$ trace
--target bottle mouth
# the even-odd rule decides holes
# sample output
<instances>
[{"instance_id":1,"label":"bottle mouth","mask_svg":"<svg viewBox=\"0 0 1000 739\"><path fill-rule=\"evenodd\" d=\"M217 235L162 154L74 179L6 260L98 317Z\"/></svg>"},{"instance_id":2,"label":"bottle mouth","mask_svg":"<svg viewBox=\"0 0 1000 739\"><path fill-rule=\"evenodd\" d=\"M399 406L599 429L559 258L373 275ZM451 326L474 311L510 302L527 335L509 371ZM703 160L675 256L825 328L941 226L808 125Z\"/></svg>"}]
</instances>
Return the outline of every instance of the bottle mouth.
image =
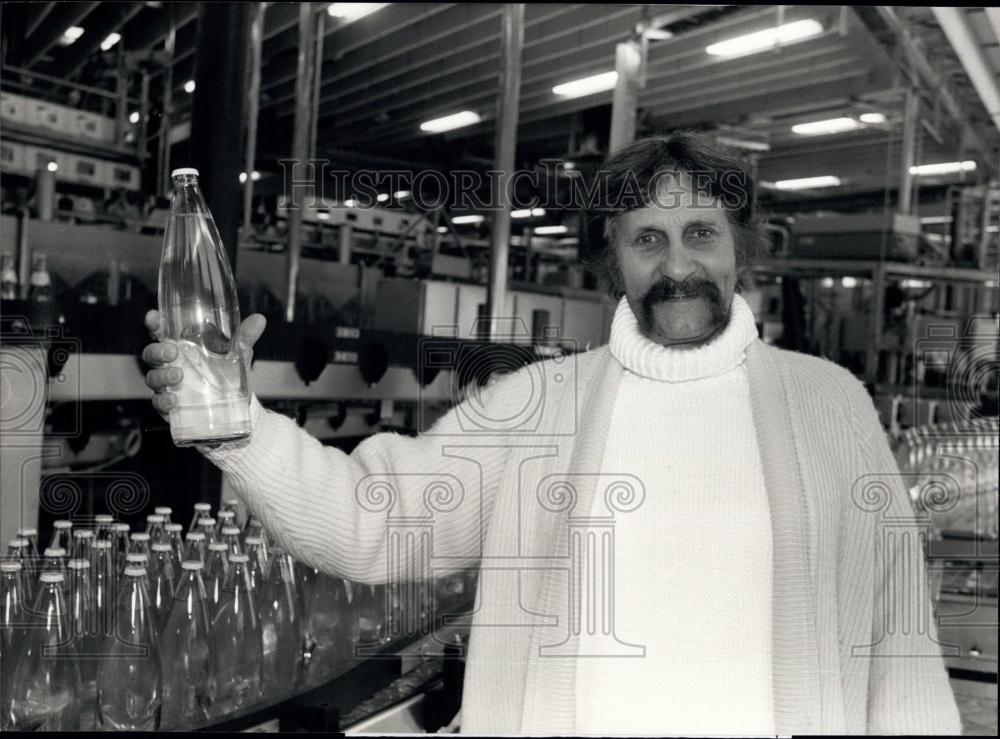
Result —
<instances>
[{"instance_id":1,"label":"bottle mouth","mask_svg":"<svg viewBox=\"0 0 1000 739\"><path fill-rule=\"evenodd\" d=\"M196 168L185 167L187 168L177 168L171 171L171 179L174 180L183 179L191 177L197 178L200 174Z\"/></svg>"}]
</instances>

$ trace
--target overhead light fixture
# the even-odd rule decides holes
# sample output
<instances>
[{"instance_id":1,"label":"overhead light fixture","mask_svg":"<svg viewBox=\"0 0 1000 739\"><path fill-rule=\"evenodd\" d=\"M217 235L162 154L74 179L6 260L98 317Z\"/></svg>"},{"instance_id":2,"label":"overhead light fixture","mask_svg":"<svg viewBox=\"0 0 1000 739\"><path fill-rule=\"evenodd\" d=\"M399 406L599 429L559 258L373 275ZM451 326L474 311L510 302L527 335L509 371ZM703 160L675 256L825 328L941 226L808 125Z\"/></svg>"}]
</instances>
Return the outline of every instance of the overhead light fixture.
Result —
<instances>
[{"instance_id":1,"label":"overhead light fixture","mask_svg":"<svg viewBox=\"0 0 1000 739\"><path fill-rule=\"evenodd\" d=\"M348 208L353 208L358 205L358 201L354 198L350 198L344 201L344 206Z\"/></svg>"},{"instance_id":2,"label":"overhead light fixture","mask_svg":"<svg viewBox=\"0 0 1000 739\"><path fill-rule=\"evenodd\" d=\"M772 149L767 142L744 139L727 136L716 136L716 141L721 145L744 150L759 152L768 152Z\"/></svg>"},{"instance_id":3,"label":"overhead light fixture","mask_svg":"<svg viewBox=\"0 0 1000 739\"><path fill-rule=\"evenodd\" d=\"M116 32L112 32L101 42L100 47L102 51L108 51L118 43L121 39L120 33Z\"/></svg>"},{"instance_id":4,"label":"overhead light fixture","mask_svg":"<svg viewBox=\"0 0 1000 739\"><path fill-rule=\"evenodd\" d=\"M384 193L379 193L376 198L377 202L384 202L388 201L390 196L388 194Z\"/></svg>"},{"instance_id":5,"label":"overhead light fixture","mask_svg":"<svg viewBox=\"0 0 1000 739\"><path fill-rule=\"evenodd\" d=\"M948 224L952 223L953 219L951 216L929 216L925 217L920 217L920 223L923 224L933 225L936 224Z\"/></svg>"},{"instance_id":6,"label":"overhead light fixture","mask_svg":"<svg viewBox=\"0 0 1000 739\"><path fill-rule=\"evenodd\" d=\"M952 174L963 172L975 171L977 166L975 162L971 160L939 163L910 166L909 170L910 174L917 176L930 176Z\"/></svg>"},{"instance_id":7,"label":"overhead light fixture","mask_svg":"<svg viewBox=\"0 0 1000 739\"><path fill-rule=\"evenodd\" d=\"M69 26L64 32L59 41L60 45L64 46L68 46L72 44L84 34L85 30L83 27L75 26Z\"/></svg>"},{"instance_id":8,"label":"overhead light fixture","mask_svg":"<svg viewBox=\"0 0 1000 739\"><path fill-rule=\"evenodd\" d=\"M553 226L542 226L534 229L534 233L538 235L556 235L568 233L568 228L564 225L555 225Z\"/></svg>"},{"instance_id":9,"label":"overhead light fixture","mask_svg":"<svg viewBox=\"0 0 1000 739\"><path fill-rule=\"evenodd\" d=\"M436 228L436 232L440 234L444 234L448 232L448 228L445 226L439 226Z\"/></svg>"},{"instance_id":10,"label":"overhead light fixture","mask_svg":"<svg viewBox=\"0 0 1000 739\"><path fill-rule=\"evenodd\" d=\"M572 161L566 161L563 166L565 170L570 171L575 170L577 167L576 163Z\"/></svg>"},{"instance_id":11,"label":"overhead light fixture","mask_svg":"<svg viewBox=\"0 0 1000 739\"><path fill-rule=\"evenodd\" d=\"M851 289L857 287L858 283L857 278L850 276L846 276L841 279L841 284L843 288Z\"/></svg>"},{"instance_id":12,"label":"overhead light fixture","mask_svg":"<svg viewBox=\"0 0 1000 739\"><path fill-rule=\"evenodd\" d=\"M584 96L613 89L617 82L617 71L611 71L582 78L558 85L552 88L554 94L570 99Z\"/></svg>"},{"instance_id":13,"label":"overhead light fixture","mask_svg":"<svg viewBox=\"0 0 1000 739\"><path fill-rule=\"evenodd\" d=\"M410 196L411 192L408 190L400 190L393 193L393 197L398 200L404 199Z\"/></svg>"},{"instance_id":14,"label":"overhead light fixture","mask_svg":"<svg viewBox=\"0 0 1000 739\"><path fill-rule=\"evenodd\" d=\"M257 181L260 179L261 175L259 171L254 170L251 174L251 181ZM246 172L241 172L239 175L239 179L240 183L245 183L247 180L247 176Z\"/></svg>"},{"instance_id":15,"label":"overhead light fixture","mask_svg":"<svg viewBox=\"0 0 1000 739\"><path fill-rule=\"evenodd\" d=\"M190 94L195 91L196 85L194 80L189 80L185 82L183 88L185 92Z\"/></svg>"},{"instance_id":16,"label":"overhead light fixture","mask_svg":"<svg viewBox=\"0 0 1000 739\"><path fill-rule=\"evenodd\" d=\"M710 55L731 58L768 50L777 45L784 45L804 40L822 33L823 27L817 20L807 19L740 36L710 45L705 50Z\"/></svg>"},{"instance_id":17,"label":"overhead light fixture","mask_svg":"<svg viewBox=\"0 0 1000 739\"><path fill-rule=\"evenodd\" d=\"M432 133L440 133L471 125L478 123L482 120L480 115L472 111L462 111L460 112L439 118L426 121L420 124L420 129L425 132Z\"/></svg>"},{"instance_id":18,"label":"overhead light fixture","mask_svg":"<svg viewBox=\"0 0 1000 739\"><path fill-rule=\"evenodd\" d=\"M520 209L511 211L511 217L519 219L524 218L545 216L546 211L542 208L535 208L533 209Z\"/></svg>"},{"instance_id":19,"label":"overhead light fixture","mask_svg":"<svg viewBox=\"0 0 1000 739\"><path fill-rule=\"evenodd\" d=\"M57 162L53 161L49 161L46 165L46 169L50 172L55 172L59 169Z\"/></svg>"},{"instance_id":20,"label":"overhead light fixture","mask_svg":"<svg viewBox=\"0 0 1000 739\"><path fill-rule=\"evenodd\" d=\"M453 224L459 225L480 223L484 221L484 216L479 214L473 214L469 215L464 215L456 216L451 219Z\"/></svg>"},{"instance_id":21,"label":"overhead light fixture","mask_svg":"<svg viewBox=\"0 0 1000 739\"><path fill-rule=\"evenodd\" d=\"M646 39L652 41L658 41L667 40L675 36L672 32L664 28L647 28L642 31L642 36Z\"/></svg>"},{"instance_id":22,"label":"overhead light fixture","mask_svg":"<svg viewBox=\"0 0 1000 739\"><path fill-rule=\"evenodd\" d=\"M329 5L327 9L328 15L346 22L355 21L379 10L390 3L354 3L334 2Z\"/></svg>"},{"instance_id":23,"label":"overhead light fixture","mask_svg":"<svg viewBox=\"0 0 1000 739\"><path fill-rule=\"evenodd\" d=\"M871 113L864 113L859 116L861 122L868 124L881 124L886 122L886 117L883 113L873 112Z\"/></svg>"},{"instance_id":24,"label":"overhead light fixture","mask_svg":"<svg viewBox=\"0 0 1000 739\"><path fill-rule=\"evenodd\" d=\"M331 216L329 212L325 211L318 211L316 214L317 218L323 220L329 220Z\"/></svg>"},{"instance_id":25,"label":"overhead light fixture","mask_svg":"<svg viewBox=\"0 0 1000 739\"><path fill-rule=\"evenodd\" d=\"M129 116L130 123L135 124L139 123L140 117L140 113L137 111L133 111Z\"/></svg>"},{"instance_id":26,"label":"overhead light fixture","mask_svg":"<svg viewBox=\"0 0 1000 739\"><path fill-rule=\"evenodd\" d=\"M799 135L821 135L834 134L858 129L861 125L854 118L846 117L840 117L838 118L828 119L793 125L791 128L792 132Z\"/></svg>"},{"instance_id":27,"label":"overhead light fixture","mask_svg":"<svg viewBox=\"0 0 1000 739\"><path fill-rule=\"evenodd\" d=\"M813 177L782 180L774 182L774 187L779 190L794 190L813 189L838 186L842 183L838 177L829 175Z\"/></svg>"},{"instance_id":28,"label":"overhead light fixture","mask_svg":"<svg viewBox=\"0 0 1000 739\"><path fill-rule=\"evenodd\" d=\"M899 286L905 289L925 289L931 287L933 283L924 280L914 279L902 279Z\"/></svg>"}]
</instances>

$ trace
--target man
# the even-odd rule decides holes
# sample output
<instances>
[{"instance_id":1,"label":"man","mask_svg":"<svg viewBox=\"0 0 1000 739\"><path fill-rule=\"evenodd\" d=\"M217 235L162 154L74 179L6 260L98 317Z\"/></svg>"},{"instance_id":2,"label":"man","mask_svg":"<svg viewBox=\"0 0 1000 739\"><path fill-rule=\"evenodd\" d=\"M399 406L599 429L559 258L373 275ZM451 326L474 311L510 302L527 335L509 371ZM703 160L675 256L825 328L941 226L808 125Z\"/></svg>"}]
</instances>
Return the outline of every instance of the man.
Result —
<instances>
[{"instance_id":1,"label":"man","mask_svg":"<svg viewBox=\"0 0 1000 739\"><path fill-rule=\"evenodd\" d=\"M480 575L463 700L462 730L480 733L656 733L661 734L958 733L959 721L933 630L897 627L928 612L921 552L881 533L889 521L905 520L910 508L871 401L860 383L832 362L770 348L758 340L753 314L736 290L761 237L752 181L739 163L692 134L637 141L605 163L607 248L592 261L619 300L608 347L534 364L499 380L453 409L417 439L382 433L365 440L351 456L323 446L285 418L252 401L253 432L248 442L203 450L280 542L299 559L354 580L379 581L417 575L423 566L419 547L398 558L392 527L402 521L427 521L435 570L479 566ZM168 414L180 369L161 367L147 375L157 410ZM247 351L263 331L263 319L251 315L241 329ZM154 343L143 354L151 365L168 364L177 355Z\"/></svg>"}]
</instances>

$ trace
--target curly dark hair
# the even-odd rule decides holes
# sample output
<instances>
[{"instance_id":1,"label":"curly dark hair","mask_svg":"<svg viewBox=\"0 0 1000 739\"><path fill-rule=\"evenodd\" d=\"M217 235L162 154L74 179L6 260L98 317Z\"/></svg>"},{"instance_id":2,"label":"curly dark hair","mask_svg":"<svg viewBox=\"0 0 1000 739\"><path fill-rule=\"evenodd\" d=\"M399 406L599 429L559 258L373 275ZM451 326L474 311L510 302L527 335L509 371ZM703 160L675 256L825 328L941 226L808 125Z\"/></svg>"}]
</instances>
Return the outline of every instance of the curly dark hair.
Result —
<instances>
[{"instance_id":1,"label":"curly dark hair","mask_svg":"<svg viewBox=\"0 0 1000 739\"><path fill-rule=\"evenodd\" d=\"M740 159L725 151L706 135L684 131L638 140L608 158L597 173L597 177L604 177L609 199L597 217L604 220L604 243L584 260L584 265L606 284L609 294L617 300L625 293L614 247L618 216L627 211L649 206L656 196L656 183L664 174L683 173L690 175L696 189L703 194L719 199L726 211L736 242L737 290L743 289L752 259L766 246L765 218L757 212L755 184L749 171Z\"/></svg>"}]
</instances>

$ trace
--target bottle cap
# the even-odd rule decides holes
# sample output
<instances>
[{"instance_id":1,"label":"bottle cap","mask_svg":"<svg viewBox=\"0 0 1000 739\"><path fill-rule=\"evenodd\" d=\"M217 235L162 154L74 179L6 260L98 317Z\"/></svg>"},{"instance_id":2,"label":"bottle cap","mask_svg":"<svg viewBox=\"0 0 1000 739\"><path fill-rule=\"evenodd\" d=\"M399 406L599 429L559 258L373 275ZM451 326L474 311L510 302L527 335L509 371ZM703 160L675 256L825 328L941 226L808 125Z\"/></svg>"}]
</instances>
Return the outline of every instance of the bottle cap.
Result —
<instances>
[{"instance_id":1,"label":"bottle cap","mask_svg":"<svg viewBox=\"0 0 1000 739\"><path fill-rule=\"evenodd\" d=\"M18 531L18 536L23 537L37 536L37 530L33 528L23 528Z\"/></svg>"},{"instance_id":2,"label":"bottle cap","mask_svg":"<svg viewBox=\"0 0 1000 739\"><path fill-rule=\"evenodd\" d=\"M146 563L148 559L147 555L143 553L130 553L126 555L126 563Z\"/></svg>"},{"instance_id":3,"label":"bottle cap","mask_svg":"<svg viewBox=\"0 0 1000 739\"><path fill-rule=\"evenodd\" d=\"M73 559L68 562L67 567L72 570L76 570L89 569L90 565L89 561L85 559L78 559Z\"/></svg>"},{"instance_id":4,"label":"bottle cap","mask_svg":"<svg viewBox=\"0 0 1000 739\"><path fill-rule=\"evenodd\" d=\"M67 520L57 520L53 522L53 528L60 529L68 528L72 528L73 525L71 521Z\"/></svg>"},{"instance_id":5,"label":"bottle cap","mask_svg":"<svg viewBox=\"0 0 1000 739\"><path fill-rule=\"evenodd\" d=\"M199 174L197 168L184 167L186 168L179 168L172 170L171 175L171 179L181 176L189 175L198 176Z\"/></svg>"},{"instance_id":6,"label":"bottle cap","mask_svg":"<svg viewBox=\"0 0 1000 739\"><path fill-rule=\"evenodd\" d=\"M150 534L143 532L135 532L130 535L131 540L136 541L150 541Z\"/></svg>"},{"instance_id":7,"label":"bottle cap","mask_svg":"<svg viewBox=\"0 0 1000 739\"><path fill-rule=\"evenodd\" d=\"M172 514L172 507L161 506L155 508L154 511L155 514L164 516L168 516Z\"/></svg>"},{"instance_id":8,"label":"bottle cap","mask_svg":"<svg viewBox=\"0 0 1000 739\"><path fill-rule=\"evenodd\" d=\"M233 553L229 555L229 561L233 563L245 563L249 561L249 555L242 553Z\"/></svg>"},{"instance_id":9,"label":"bottle cap","mask_svg":"<svg viewBox=\"0 0 1000 739\"><path fill-rule=\"evenodd\" d=\"M130 527L128 523L123 522L113 523L111 529L116 532L125 532L129 531Z\"/></svg>"},{"instance_id":10,"label":"bottle cap","mask_svg":"<svg viewBox=\"0 0 1000 739\"><path fill-rule=\"evenodd\" d=\"M229 545L223 542L213 542L208 545L208 549L211 551L228 551Z\"/></svg>"},{"instance_id":11,"label":"bottle cap","mask_svg":"<svg viewBox=\"0 0 1000 739\"><path fill-rule=\"evenodd\" d=\"M182 562L181 566L183 570L199 570L203 569L204 565L200 560L186 560Z\"/></svg>"},{"instance_id":12,"label":"bottle cap","mask_svg":"<svg viewBox=\"0 0 1000 739\"><path fill-rule=\"evenodd\" d=\"M94 535L94 531L87 529L76 529L73 533L74 538L92 538Z\"/></svg>"},{"instance_id":13,"label":"bottle cap","mask_svg":"<svg viewBox=\"0 0 1000 739\"><path fill-rule=\"evenodd\" d=\"M183 528L181 524L177 523L168 523L164 527L165 531L172 532L180 532Z\"/></svg>"},{"instance_id":14,"label":"bottle cap","mask_svg":"<svg viewBox=\"0 0 1000 739\"><path fill-rule=\"evenodd\" d=\"M203 541L205 538L205 533L197 531L193 531L187 533L185 538L189 541Z\"/></svg>"},{"instance_id":15,"label":"bottle cap","mask_svg":"<svg viewBox=\"0 0 1000 739\"><path fill-rule=\"evenodd\" d=\"M163 514L153 514L147 515L146 519L148 523L163 523L164 519Z\"/></svg>"},{"instance_id":16,"label":"bottle cap","mask_svg":"<svg viewBox=\"0 0 1000 739\"><path fill-rule=\"evenodd\" d=\"M211 511L211 506L209 503L201 502L194 505L194 509L197 511Z\"/></svg>"},{"instance_id":17,"label":"bottle cap","mask_svg":"<svg viewBox=\"0 0 1000 739\"><path fill-rule=\"evenodd\" d=\"M142 577L146 575L147 571L145 567L139 566L130 566L125 568L124 573L125 576L134 577Z\"/></svg>"},{"instance_id":18,"label":"bottle cap","mask_svg":"<svg viewBox=\"0 0 1000 739\"><path fill-rule=\"evenodd\" d=\"M263 544L263 539L259 537L255 536L248 536L244 542L247 546L255 545L259 545Z\"/></svg>"},{"instance_id":19,"label":"bottle cap","mask_svg":"<svg viewBox=\"0 0 1000 739\"><path fill-rule=\"evenodd\" d=\"M105 539L98 539L94 545L96 549L110 549L112 545L112 541Z\"/></svg>"},{"instance_id":20,"label":"bottle cap","mask_svg":"<svg viewBox=\"0 0 1000 739\"><path fill-rule=\"evenodd\" d=\"M217 514L217 518L222 519L235 519L235 513L231 510L222 510Z\"/></svg>"},{"instance_id":21,"label":"bottle cap","mask_svg":"<svg viewBox=\"0 0 1000 739\"><path fill-rule=\"evenodd\" d=\"M209 517L202 517L198 522L198 526L207 527L214 527L216 524L216 519Z\"/></svg>"},{"instance_id":22,"label":"bottle cap","mask_svg":"<svg viewBox=\"0 0 1000 739\"><path fill-rule=\"evenodd\" d=\"M225 536L236 535L237 537L240 533L239 528L232 526L227 526L222 528L221 533Z\"/></svg>"},{"instance_id":23,"label":"bottle cap","mask_svg":"<svg viewBox=\"0 0 1000 739\"><path fill-rule=\"evenodd\" d=\"M43 571L40 576L40 582L45 583L60 583L64 581L64 576L62 572L56 571Z\"/></svg>"},{"instance_id":24,"label":"bottle cap","mask_svg":"<svg viewBox=\"0 0 1000 739\"><path fill-rule=\"evenodd\" d=\"M113 516L108 514L99 514L95 516L95 522L103 524L112 523L113 521Z\"/></svg>"},{"instance_id":25,"label":"bottle cap","mask_svg":"<svg viewBox=\"0 0 1000 739\"><path fill-rule=\"evenodd\" d=\"M17 561L11 561L0 561L0 572L17 572L21 570L22 566L21 562Z\"/></svg>"},{"instance_id":26,"label":"bottle cap","mask_svg":"<svg viewBox=\"0 0 1000 739\"><path fill-rule=\"evenodd\" d=\"M172 546L168 543L160 542L152 544L151 550L155 552L167 552L172 551Z\"/></svg>"},{"instance_id":27,"label":"bottle cap","mask_svg":"<svg viewBox=\"0 0 1000 739\"><path fill-rule=\"evenodd\" d=\"M13 548L20 548L29 546L30 542L24 538L16 537L9 540L9 546Z\"/></svg>"},{"instance_id":28,"label":"bottle cap","mask_svg":"<svg viewBox=\"0 0 1000 739\"><path fill-rule=\"evenodd\" d=\"M61 547L47 547L44 552L44 556L49 557L66 557L66 550Z\"/></svg>"}]
</instances>

